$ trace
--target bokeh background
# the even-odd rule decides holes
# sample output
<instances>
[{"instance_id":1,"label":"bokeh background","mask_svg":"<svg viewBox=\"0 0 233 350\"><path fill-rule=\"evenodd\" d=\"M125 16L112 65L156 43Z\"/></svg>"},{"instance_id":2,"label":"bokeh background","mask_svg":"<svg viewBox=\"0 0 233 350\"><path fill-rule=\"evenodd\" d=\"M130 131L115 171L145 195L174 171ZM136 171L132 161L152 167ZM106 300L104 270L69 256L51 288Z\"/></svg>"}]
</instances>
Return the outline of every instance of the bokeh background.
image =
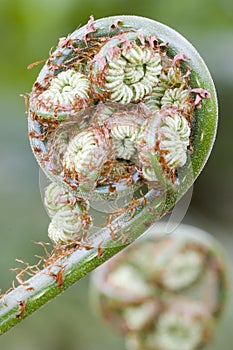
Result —
<instances>
[{"instance_id":1,"label":"bokeh background","mask_svg":"<svg viewBox=\"0 0 233 350\"><path fill-rule=\"evenodd\" d=\"M56 46L59 37L65 36L81 24L85 24L92 13L96 19L106 16L124 14L133 14L147 17L165 23L183 34L198 50L206 62L214 79L218 93L220 108L220 119L217 139L211 158L195 185L191 205L185 218L184 222L201 228L213 234L225 248L229 267L229 274L232 281L233 251L233 187L232 183L233 173L233 140L232 136L233 124L233 70L232 66L233 48L233 0L198 0L194 1L176 0L100 0L96 1L86 0L0 0L0 127L0 288L4 291L9 288L15 275L10 269L16 266L15 258L21 258L32 263L34 254L41 252L33 241L47 241L47 227L49 220L42 204L39 188L39 170L30 150L27 134L27 123L23 98L19 95L29 92L41 66L34 67L31 71L26 69L29 64L46 58L51 47ZM0 349L9 350L110 350L124 350L123 340L103 325L93 313L88 303L88 276L80 282L0 338ZM214 341L208 349L214 350L232 350L233 344L232 326L233 322L233 305L229 282L229 298L224 317Z\"/></svg>"}]
</instances>

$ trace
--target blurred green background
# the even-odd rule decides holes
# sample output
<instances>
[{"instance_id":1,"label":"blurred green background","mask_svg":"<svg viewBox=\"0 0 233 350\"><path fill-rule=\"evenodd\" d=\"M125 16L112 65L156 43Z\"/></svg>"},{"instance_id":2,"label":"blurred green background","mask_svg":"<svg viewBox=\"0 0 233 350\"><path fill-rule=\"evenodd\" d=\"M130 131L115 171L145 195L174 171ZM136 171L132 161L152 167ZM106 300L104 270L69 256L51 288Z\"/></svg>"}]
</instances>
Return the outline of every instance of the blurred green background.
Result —
<instances>
[{"instance_id":1,"label":"blurred green background","mask_svg":"<svg viewBox=\"0 0 233 350\"><path fill-rule=\"evenodd\" d=\"M20 94L29 92L41 66L35 67L30 71L26 68L30 63L46 58L51 47L56 46L59 37L65 36L81 24L85 24L92 13L96 19L106 16L124 14L131 14L145 16L169 25L185 36L197 49L206 62L215 81L219 97L220 109L220 120L217 140L211 157L205 169L195 184L192 202L184 222L198 226L213 234L225 248L228 256L230 276L233 275L232 267L233 237L233 190L232 181L233 169L232 142L233 119L232 115L233 105L233 70L232 66L233 48L233 0L198 0L194 1L176 0L100 0L96 1L84 0L0 0L0 28L1 38L0 61L0 103L1 113L0 136L0 220L1 224L0 267L0 288L4 291L11 286L11 281L15 275L10 269L16 266L15 258L21 258L32 263L34 254L42 252L32 241L47 241L47 227L49 220L41 202L39 187L39 170L30 150L27 134L27 121L24 109L24 102ZM9 350L101 350L123 350L124 346L121 337L116 336L109 328L105 328L93 314L88 305L87 287L89 278L85 278L54 301L28 318L15 328L0 338L0 349ZM225 315L215 340L210 346L210 350L233 350L233 333L231 332L233 320L233 302L230 296Z\"/></svg>"}]
</instances>

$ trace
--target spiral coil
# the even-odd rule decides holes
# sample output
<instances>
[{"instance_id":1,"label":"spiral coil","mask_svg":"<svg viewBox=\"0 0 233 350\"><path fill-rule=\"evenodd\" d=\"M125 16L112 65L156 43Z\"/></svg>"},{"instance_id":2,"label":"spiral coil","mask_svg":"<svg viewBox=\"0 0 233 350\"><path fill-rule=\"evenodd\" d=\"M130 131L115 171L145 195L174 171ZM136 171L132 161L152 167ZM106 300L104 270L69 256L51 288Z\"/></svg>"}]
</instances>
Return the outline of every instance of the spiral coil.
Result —
<instances>
[{"instance_id":1,"label":"spiral coil","mask_svg":"<svg viewBox=\"0 0 233 350\"><path fill-rule=\"evenodd\" d=\"M162 68L160 55L147 48L142 48L135 44L129 50L122 50L120 59L111 60L107 58L107 72L105 78L106 79L105 86L111 93L111 101L126 104L132 102L137 102L143 99L147 95L151 93L153 88L157 83Z\"/></svg>"},{"instance_id":2,"label":"spiral coil","mask_svg":"<svg viewBox=\"0 0 233 350\"><path fill-rule=\"evenodd\" d=\"M88 226L87 222L82 219L83 211L75 209L73 211L69 208L64 207L58 211L52 219L51 223L49 224L48 231L48 235L51 240L56 244L62 244L60 243L66 244L72 242L76 240L81 240L83 236L84 231L88 229L91 223L91 218Z\"/></svg>"},{"instance_id":3,"label":"spiral coil","mask_svg":"<svg viewBox=\"0 0 233 350\"><path fill-rule=\"evenodd\" d=\"M70 142L68 145L63 161L65 168L72 172L73 170L79 175L80 179L83 178L91 179L96 177L100 172L102 167L107 160L111 149L110 142L106 142L105 136L100 130L96 129L86 130L77 134Z\"/></svg>"}]
</instances>

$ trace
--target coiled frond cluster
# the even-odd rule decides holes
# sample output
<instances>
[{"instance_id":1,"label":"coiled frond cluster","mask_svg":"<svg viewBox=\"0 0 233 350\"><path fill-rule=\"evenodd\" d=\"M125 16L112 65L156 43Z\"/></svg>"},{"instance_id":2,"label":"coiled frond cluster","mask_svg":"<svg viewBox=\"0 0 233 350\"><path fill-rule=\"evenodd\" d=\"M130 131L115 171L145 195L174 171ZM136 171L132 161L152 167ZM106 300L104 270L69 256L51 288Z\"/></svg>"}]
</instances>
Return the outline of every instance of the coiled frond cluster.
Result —
<instances>
[{"instance_id":1,"label":"coiled frond cluster","mask_svg":"<svg viewBox=\"0 0 233 350\"><path fill-rule=\"evenodd\" d=\"M160 316L157 323L157 329L156 333L152 339L149 341L157 345L159 350L192 350L197 348L202 342L203 335L204 331L203 326L200 321L196 320L191 317L186 317L181 313L177 313L173 311L168 311Z\"/></svg>"},{"instance_id":2,"label":"coiled frond cluster","mask_svg":"<svg viewBox=\"0 0 233 350\"><path fill-rule=\"evenodd\" d=\"M158 83L158 77L162 69L161 62L161 58L159 54L154 52L148 48L141 48L135 44L131 48L122 50L120 58L111 60L107 55L107 72L105 76L106 81L105 86L111 93L110 101L126 104L132 102L137 102L143 99L146 95L151 94L153 87Z\"/></svg>"},{"instance_id":3,"label":"coiled frond cluster","mask_svg":"<svg viewBox=\"0 0 233 350\"><path fill-rule=\"evenodd\" d=\"M165 287L169 290L177 291L185 288L195 282L200 276L203 269L203 262L201 256L197 252L191 251L189 252L185 252L178 254L176 254L172 261L172 263L168 263L162 275L162 282Z\"/></svg>"},{"instance_id":4,"label":"coiled frond cluster","mask_svg":"<svg viewBox=\"0 0 233 350\"><path fill-rule=\"evenodd\" d=\"M145 121L141 129L141 133L139 137L138 147L139 153L139 158L142 164L142 175L149 181L154 181L158 180L158 171L160 166L162 177L162 165L166 166L167 170L184 166L187 160L187 151L190 141L191 130L187 120L179 113L173 113L168 110L164 110L160 113L158 112L149 119ZM151 157L153 157L156 156L158 160L158 166L156 170L151 165Z\"/></svg>"},{"instance_id":5,"label":"coiled frond cluster","mask_svg":"<svg viewBox=\"0 0 233 350\"><path fill-rule=\"evenodd\" d=\"M178 88L174 88L176 89L170 89L166 90L161 100L161 107L170 106L174 106L178 108L178 109L182 108L184 109L186 105L188 100L189 92L188 90L181 90Z\"/></svg>"},{"instance_id":6,"label":"coiled frond cluster","mask_svg":"<svg viewBox=\"0 0 233 350\"><path fill-rule=\"evenodd\" d=\"M131 299L138 299L140 300L148 298L152 293L152 289L145 282L137 272L137 270L133 266L127 265L125 266L120 266L113 271L108 277L109 289L115 290L119 290L119 294L121 294L123 299L125 297Z\"/></svg>"},{"instance_id":7,"label":"coiled frond cluster","mask_svg":"<svg viewBox=\"0 0 233 350\"><path fill-rule=\"evenodd\" d=\"M133 114L124 112L122 113L114 113L111 118L109 118L106 125L110 131L110 135L112 139L113 146L116 158L121 158L126 160L130 160L134 156L136 152L136 144L140 130L141 125L144 120L137 117Z\"/></svg>"},{"instance_id":8,"label":"coiled frond cluster","mask_svg":"<svg viewBox=\"0 0 233 350\"><path fill-rule=\"evenodd\" d=\"M126 337L126 350L150 350L154 349L163 350L193 350L200 346L202 342L204 335L204 330L205 328L201 322L195 318L189 317L178 312L172 310L168 310L161 315L158 319L156 325L156 329L147 334L147 333L142 337L139 332L129 333Z\"/></svg>"},{"instance_id":9,"label":"coiled frond cluster","mask_svg":"<svg viewBox=\"0 0 233 350\"><path fill-rule=\"evenodd\" d=\"M190 142L189 137L190 139L191 130L189 125L187 121L183 116L178 113L173 114L175 115L167 115L161 122L159 128L158 134L160 141L159 145L161 152L163 152L166 162L169 168L172 169L177 167L181 167L185 165L187 158L187 149Z\"/></svg>"},{"instance_id":10,"label":"coiled frond cluster","mask_svg":"<svg viewBox=\"0 0 233 350\"><path fill-rule=\"evenodd\" d=\"M73 69L69 69L59 73L56 76L52 77L48 88L39 95L35 103L34 109L37 114L41 115L45 118L62 119L67 117L67 111L71 111L74 107L78 100L88 100L89 96L88 93L90 86L88 78L84 75L78 72Z\"/></svg>"},{"instance_id":11,"label":"coiled frond cluster","mask_svg":"<svg viewBox=\"0 0 233 350\"><path fill-rule=\"evenodd\" d=\"M86 232L90 227L92 223L91 217L87 213L89 209L89 205L88 201L80 201L76 198L68 191L62 187L55 183L52 183L46 188L44 202L49 214L52 219L48 229L48 234L50 239L56 244L66 244L81 240Z\"/></svg>"},{"instance_id":12,"label":"coiled frond cluster","mask_svg":"<svg viewBox=\"0 0 233 350\"><path fill-rule=\"evenodd\" d=\"M74 103L76 97L83 98L87 98L88 96L89 82L87 78L82 74L72 69L59 73L55 78L54 77L51 81L49 88L41 94L40 99L49 101L53 105L58 105L65 106Z\"/></svg>"},{"instance_id":13,"label":"coiled frond cluster","mask_svg":"<svg viewBox=\"0 0 233 350\"><path fill-rule=\"evenodd\" d=\"M153 323L157 315L156 304L152 301L154 300L149 300L140 305L127 307L123 313L123 318L124 318L128 328L130 332L139 332L146 328L149 322Z\"/></svg>"},{"instance_id":14,"label":"coiled frond cluster","mask_svg":"<svg viewBox=\"0 0 233 350\"><path fill-rule=\"evenodd\" d=\"M118 159L119 158L120 158L128 160L133 156L136 150L135 147L135 142L133 141L133 137L132 135L133 131L128 127L118 127L112 132L113 140L113 146L115 150Z\"/></svg>"},{"instance_id":15,"label":"coiled frond cluster","mask_svg":"<svg viewBox=\"0 0 233 350\"><path fill-rule=\"evenodd\" d=\"M63 209L59 210L55 216L53 218L50 224L49 223L48 234L49 238L56 244L63 243L67 243L80 239L80 236L82 236L82 232L80 235L80 232L83 227L83 225L81 217L80 212L67 209Z\"/></svg>"},{"instance_id":16,"label":"coiled frond cluster","mask_svg":"<svg viewBox=\"0 0 233 350\"><path fill-rule=\"evenodd\" d=\"M174 55L168 44L157 37L156 33L148 35L145 29L141 32L132 27L116 28L109 36L100 29L96 29L92 18L86 28L86 34L72 35L60 41L58 47L50 56L36 82L29 97L29 134L34 153L48 176L84 200L104 197L110 200L122 198L122 193L130 193L129 200L135 200L139 182L147 188L153 188L166 196L167 190L175 192L181 183L177 169L188 165L189 154L193 149L191 132L195 108L201 108L201 100L211 96L206 90L191 85L189 79L191 70L186 63L188 59L185 54L178 52ZM50 216L54 209L50 208Z\"/></svg>"},{"instance_id":17,"label":"coiled frond cluster","mask_svg":"<svg viewBox=\"0 0 233 350\"><path fill-rule=\"evenodd\" d=\"M66 153L64 155L64 164L65 168L72 173L74 170L78 175L78 179L81 181L85 179L96 179L100 174L104 164L108 159L110 152L110 145L111 144L107 143L105 135L98 129L91 129L79 133L72 139L68 145Z\"/></svg>"},{"instance_id":18,"label":"coiled frond cluster","mask_svg":"<svg viewBox=\"0 0 233 350\"><path fill-rule=\"evenodd\" d=\"M219 256L214 242L207 242L203 240L203 232L195 232L190 235L188 225L168 238L167 236L158 236L158 230L149 237L130 247L97 271L93 272L91 281L92 293L103 318L116 329L126 336L126 350L195 350L204 347L209 341L213 334L214 326L219 316L216 312L216 307L221 309L223 300L221 296L223 277L222 271L216 269L214 262L219 262ZM159 226L160 234L166 228L166 224Z\"/></svg>"},{"instance_id":19,"label":"coiled frond cluster","mask_svg":"<svg viewBox=\"0 0 233 350\"><path fill-rule=\"evenodd\" d=\"M157 85L153 89L151 95L146 97L144 100L145 105L149 108L151 112L155 113L163 107L166 106L175 106L180 109L184 110L189 107L189 113L191 113L191 106L192 108L191 100L191 96L189 90L187 89L188 85L188 75L183 74L178 64L174 65L169 58L165 57L164 59L165 61L164 66L159 77L159 81Z\"/></svg>"},{"instance_id":20,"label":"coiled frond cluster","mask_svg":"<svg viewBox=\"0 0 233 350\"><path fill-rule=\"evenodd\" d=\"M57 183L53 182L46 188L45 192L44 203L47 210L51 218L55 216L56 213L60 210L64 208L70 207L72 199L74 199L72 195L64 188L60 186Z\"/></svg>"}]
</instances>

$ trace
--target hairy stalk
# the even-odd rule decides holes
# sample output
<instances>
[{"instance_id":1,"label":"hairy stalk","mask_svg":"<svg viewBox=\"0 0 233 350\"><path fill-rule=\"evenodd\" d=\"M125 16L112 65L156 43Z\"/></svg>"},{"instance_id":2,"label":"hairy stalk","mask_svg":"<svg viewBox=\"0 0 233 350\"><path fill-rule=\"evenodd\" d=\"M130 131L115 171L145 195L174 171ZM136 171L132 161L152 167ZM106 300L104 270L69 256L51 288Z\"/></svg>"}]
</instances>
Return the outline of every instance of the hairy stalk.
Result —
<instances>
[{"instance_id":1,"label":"hairy stalk","mask_svg":"<svg viewBox=\"0 0 233 350\"><path fill-rule=\"evenodd\" d=\"M5 332L18 323L24 318L35 311L47 302L55 297L105 261L127 246L128 242L121 244L121 234L128 232L133 241L148 228L152 223L160 218L161 212L164 208L164 203L157 197L156 192L152 190L147 196L147 204L137 207L137 214L131 221L127 221L130 215L124 214L112 223L112 228L116 228L115 233L120 237L117 241L112 241L110 228L105 228L99 230L95 240L93 240L93 244L96 248L88 248L77 249L69 255L54 262L31 278L27 280L25 285L21 285L2 298L0 306L0 334ZM103 237L105 242L105 247L100 257L100 244ZM19 317L20 309L19 303L25 304L25 310ZM58 279L60 276L58 271L62 271L62 279L65 282L60 285ZM171 203L166 206L170 207Z\"/></svg>"}]
</instances>

